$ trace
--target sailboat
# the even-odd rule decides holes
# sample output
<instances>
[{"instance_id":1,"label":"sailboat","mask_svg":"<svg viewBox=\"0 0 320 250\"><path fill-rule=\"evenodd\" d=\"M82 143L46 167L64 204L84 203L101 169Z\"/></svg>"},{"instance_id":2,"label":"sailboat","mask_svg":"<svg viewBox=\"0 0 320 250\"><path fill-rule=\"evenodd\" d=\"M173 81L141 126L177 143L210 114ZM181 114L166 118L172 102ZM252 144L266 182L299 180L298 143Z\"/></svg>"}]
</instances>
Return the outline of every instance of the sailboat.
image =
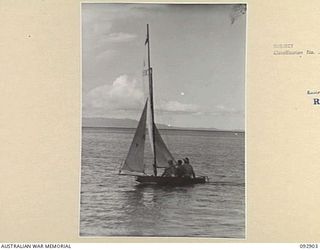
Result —
<instances>
[{"instance_id":1,"label":"sailboat","mask_svg":"<svg viewBox=\"0 0 320 250\"><path fill-rule=\"evenodd\" d=\"M153 86L152 69L150 59L150 47L149 26L147 23L147 37L145 43L145 47L147 44L147 68L144 72L144 76L148 76L149 95L146 101L137 127L131 144L126 158L121 165L119 172L122 175L131 175L136 177L136 181L143 184L152 184L170 186L177 186L204 183L209 179L205 176L196 176L195 178L175 177L164 177L158 174L158 170L169 167L168 162L171 161L176 164L176 161L163 140L157 127L155 122L153 92ZM150 141L153 158L153 175L149 175L145 173L146 167L144 163L144 153L146 133L147 128Z\"/></svg>"}]
</instances>

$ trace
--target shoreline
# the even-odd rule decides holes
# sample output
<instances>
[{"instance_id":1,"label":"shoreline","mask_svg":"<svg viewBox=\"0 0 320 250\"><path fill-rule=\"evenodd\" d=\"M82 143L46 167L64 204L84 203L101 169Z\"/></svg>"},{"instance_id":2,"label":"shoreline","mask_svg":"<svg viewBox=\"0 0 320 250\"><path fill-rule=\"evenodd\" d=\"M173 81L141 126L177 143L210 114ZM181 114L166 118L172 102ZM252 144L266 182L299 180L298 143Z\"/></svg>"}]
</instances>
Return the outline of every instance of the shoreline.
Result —
<instances>
[{"instance_id":1,"label":"shoreline","mask_svg":"<svg viewBox=\"0 0 320 250\"><path fill-rule=\"evenodd\" d=\"M224 132L241 133L245 133L245 131L241 130L229 130L211 129L202 129L194 128L196 129L190 128L159 128L160 131L185 131L204 132ZM83 126L80 128L85 129L115 129L122 130L124 129L129 130L133 130L137 128L133 127L105 127L87 126Z\"/></svg>"}]
</instances>

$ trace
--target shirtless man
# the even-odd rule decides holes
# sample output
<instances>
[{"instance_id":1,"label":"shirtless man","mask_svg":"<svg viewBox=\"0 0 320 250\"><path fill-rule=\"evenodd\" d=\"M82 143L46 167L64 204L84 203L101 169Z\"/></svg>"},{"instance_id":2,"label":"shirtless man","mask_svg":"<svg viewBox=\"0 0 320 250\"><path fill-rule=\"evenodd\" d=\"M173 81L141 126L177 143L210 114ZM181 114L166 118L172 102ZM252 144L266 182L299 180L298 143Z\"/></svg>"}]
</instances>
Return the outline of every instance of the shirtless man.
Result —
<instances>
[{"instance_id":1,"label":"shirtless man","mask_svg":"<svg viewBox=\"0 0 320 250\"><path fill-rule=\"evenodd\" d=\"M186 157L184 160L183 169L184 169L184 173L182 177L184 177L191 178L191 177L195 178L195 174L193 168L190 164L189 162L189 158Z\"/></svg>"},{"instance_id":2,"label":"shirtless man","mask_svg":"<svg viewBox=\"0 0 320 250\"><path fill-rule=\"evenodd\" d=\"M169 167L165 169L161 177L172 177L176 176L176 168L172 160L170 160L168 161Z\"/></svg>"}]
</instances>

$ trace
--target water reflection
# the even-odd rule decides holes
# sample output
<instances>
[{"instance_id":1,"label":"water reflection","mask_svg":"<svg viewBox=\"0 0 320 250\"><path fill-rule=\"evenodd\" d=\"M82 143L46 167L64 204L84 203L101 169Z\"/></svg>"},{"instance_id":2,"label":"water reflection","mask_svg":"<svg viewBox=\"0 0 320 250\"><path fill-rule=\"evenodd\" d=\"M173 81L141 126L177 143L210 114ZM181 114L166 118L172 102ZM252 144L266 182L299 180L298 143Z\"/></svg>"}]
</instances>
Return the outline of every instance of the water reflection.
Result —
<instances>
[{"instance_id":1,"label":"water reflection","mask_svg":"<svg viewBox=\"0 0 320 250\"><path fill-rule=\"evenodd\" d=\"M83 134L81 188L81 235L86 236L179 236L224 237L243 237L245 221L244 186L244 172L243 157L244 139L239 137L213 133L206 137L190 134L186 135L177 131L171 133L178 155L189 155L198 164L195 166L197 173L209 174L211 183L184 187L147 186L138 184L132 176L118 176L116 169L126 153L126 147L131 139L131 134L113 132L102 138L100 132L91 131ZM189 151L202 146L202 150ZM208 165L208 161L215 164ZM108 130L103 130L106 134ZM150 152L145 152L147 156Z\"/></svg>"}]
</instances>

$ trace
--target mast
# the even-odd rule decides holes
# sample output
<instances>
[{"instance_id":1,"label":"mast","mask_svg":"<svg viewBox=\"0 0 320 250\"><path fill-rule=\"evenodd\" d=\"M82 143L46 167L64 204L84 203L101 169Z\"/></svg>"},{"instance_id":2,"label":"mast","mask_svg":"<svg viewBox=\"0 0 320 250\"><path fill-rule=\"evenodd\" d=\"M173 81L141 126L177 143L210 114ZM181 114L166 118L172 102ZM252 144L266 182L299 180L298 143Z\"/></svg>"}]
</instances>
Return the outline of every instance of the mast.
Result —
<instances>
[{"instance_id":1,"label":"mast","mask_svg":"<svg viewBox=\"0 0 320 250\"><path fill-rule=\"evenodd\" d=\"M153 87L152 70L150 60L150 47L149 28L149 24L147 24L147 37L146 42L148 45L148 69L149 87L150 99L151 117L152 130L153 142L153 146L152 144L154 154L153 165L154 171L154 175L157 176L157 165L156 156L155 137L155 126L154 111L153 92Z\"/></svg>"}]
</instances>

